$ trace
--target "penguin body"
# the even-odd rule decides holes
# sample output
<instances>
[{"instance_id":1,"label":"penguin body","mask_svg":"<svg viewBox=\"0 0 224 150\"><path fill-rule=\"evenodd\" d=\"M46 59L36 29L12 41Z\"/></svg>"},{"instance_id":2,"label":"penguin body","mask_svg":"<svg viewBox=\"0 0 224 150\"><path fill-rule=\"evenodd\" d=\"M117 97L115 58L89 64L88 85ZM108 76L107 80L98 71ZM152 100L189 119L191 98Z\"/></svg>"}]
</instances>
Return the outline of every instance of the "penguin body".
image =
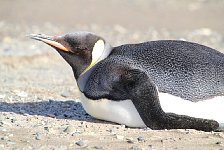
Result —
<instances>
[{"instance_id":1,"label":"penguin body","mask_svg":"<svg viewBox=\"0 0 224 150\"><path fill-rule=\"evenodd\" d=\"M82 104L87 113L99 119L110 121L126 125L132 127L149 127L153 129L163 129L190 128L207 131L215 130L221 127L224 121L221 117L201 116L197 111L201 113L208 112L215 113L205 106L199 104L204 104L210 102L210 107L212 103L219 115L224 113L222 109L217 109L218 106L223 106L224 84L223 74L224 60L224 55L216 50L194 43L179 41L155 41L136 44L129 44L116 47L113 48L100 37L93 34L84 32L84 33L69 34L58 37L48 37L41 35L32 35L31 38L42 41L54 47L65 60L69 63L72 68L80 90ZM195 114L190 114L191 110L185 111L177 111L187 107L194 109ZM201 107L201 112L197 109Z\"/></svg>"}]
</instances>

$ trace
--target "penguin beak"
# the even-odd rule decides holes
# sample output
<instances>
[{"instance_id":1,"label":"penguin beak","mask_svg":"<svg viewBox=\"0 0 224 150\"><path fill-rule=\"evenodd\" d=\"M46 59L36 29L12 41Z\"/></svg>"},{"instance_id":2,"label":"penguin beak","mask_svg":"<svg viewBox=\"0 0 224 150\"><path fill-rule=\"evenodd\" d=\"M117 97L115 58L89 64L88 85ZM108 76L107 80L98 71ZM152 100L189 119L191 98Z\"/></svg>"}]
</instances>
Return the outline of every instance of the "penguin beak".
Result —
<instances>
[{"instance_id":1,"label":"penguin beak","mask_svg":"<svg viewBox=\"0 0 224 150\"><path fill-rule=\"evenodd\" d=\"M69 52L69 50L64 46L60 43L55 40L56 38L52 36L48 36L43 34L31 34L27 37L31 37L29 38L34 39L40 41L41 41L55 48L59 49L63 51Z\"/></svg>"}]
</instances>

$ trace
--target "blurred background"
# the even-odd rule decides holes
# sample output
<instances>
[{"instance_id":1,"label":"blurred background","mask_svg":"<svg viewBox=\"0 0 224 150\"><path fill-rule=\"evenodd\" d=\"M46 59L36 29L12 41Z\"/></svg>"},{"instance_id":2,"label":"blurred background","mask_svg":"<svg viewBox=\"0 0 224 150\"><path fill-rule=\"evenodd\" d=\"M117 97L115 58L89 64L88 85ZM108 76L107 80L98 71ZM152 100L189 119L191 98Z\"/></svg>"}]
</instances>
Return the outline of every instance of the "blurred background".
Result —
<instances>
[{"instance_id":1,"label":"blurred background","mask_svg":"<svg viewBox=\"0 0 224 150\"><path fill-rule=\"evenodd\" d=\"M29 95L26 100L35 100L38 95L43 98L43 96L66 97L78 97L75 87L73 76L70 68L58 54L50 47L42 43L31 40L25 36L33 33L42 33L52 35L58 35L70 32L84 30L94 32L103 37L110 43L115 46L127 43L137 43L152 40L169 39L186 40L206 45L224 52L224 0L113 0L109 1L101 0L40 0L36 1L22 0L0 0L0 97L7 102L7 95L12 95L19 91L24 91ZM13 101L18 99L11 99Z\"/></svg>"}]
</instances>

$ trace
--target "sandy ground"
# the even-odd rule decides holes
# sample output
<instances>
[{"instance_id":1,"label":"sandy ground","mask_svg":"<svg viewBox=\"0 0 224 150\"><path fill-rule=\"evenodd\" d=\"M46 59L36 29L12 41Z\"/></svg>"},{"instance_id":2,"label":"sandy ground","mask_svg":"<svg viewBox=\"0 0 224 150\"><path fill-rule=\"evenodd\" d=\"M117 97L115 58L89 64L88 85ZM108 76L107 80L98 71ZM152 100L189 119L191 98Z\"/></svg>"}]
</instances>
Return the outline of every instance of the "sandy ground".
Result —
<instances>
[{"instance_id":1,"label":"sandy ground","mask_svg":"<svg viewBox=\"0 0 224 150\"><path fill-rule=\"evenodd\" d=\"M43 33L53 35L72 31L85 30L95 32L103 37L114 46L126 43L133 43L151 40L166 39L183 39L203 44L224 52L224 22L223 18L224 10L224 1L220 0L209 1L205 0L189 1L188 2L175 0L165 1L161 0L157 1L136 0L128 1L111 1L106 3L101 0L84 2L80 0L73 1L69 0L62 2L58 0L54 0L29 2L24 0L17 0L13 1L1 1L0 4L0 149L80 149L129 149L133 150L164 149L224 149L224 132L205 132L193 130L167 130L155 131L148 129L134 129L108 122L97 120L86 114L79 101L79 97L76 84L71 69L61 57L51 48L43 44L29 39L26 35L32 33Z\"/></svg>"}]
</instances>

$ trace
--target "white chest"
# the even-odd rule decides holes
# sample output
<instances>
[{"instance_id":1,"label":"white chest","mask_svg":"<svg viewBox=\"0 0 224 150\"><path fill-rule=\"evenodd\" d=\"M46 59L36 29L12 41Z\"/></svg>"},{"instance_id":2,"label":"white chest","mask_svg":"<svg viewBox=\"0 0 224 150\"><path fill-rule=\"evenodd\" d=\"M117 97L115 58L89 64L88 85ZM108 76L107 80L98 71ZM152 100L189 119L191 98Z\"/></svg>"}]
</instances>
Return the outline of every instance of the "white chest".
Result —
<instances>
[{"instance_id":1,"label":"white chest","mask_svg":"<svg viewBox=\"0 0 224 150\"><path fill-rule=\"evenodd\" d=\"M97 100L91 100L86 97L85 96L82 92L80 98L83 106L86 112L92 116L99 119L118 123L126 125L130 127L146 127L139 114L133 104L131 100L127 100L121 101L118 102L105 99Z\"/></svg>"},{"instance_id":2,"label":"white chest","mask_svg":"<svg viewBox=\"0 0 224 150\"><path fill-rule=\"evenodd\" d=\"M109 121L114 122L121 124L124 124L130 127L146 127L134 105L131 100L113 101L105 99L97 100L91 100L86 97L82 92L81 95L81 101L84 108L87 113L96 118ZM165 93L159 93L160 102L162 109L166 112L170 112L182 115L187 115L193 117L209 119L213 119L219 122L221 128L224 128L224 115L223 117L224 111L224 97L218 97L215 99L197 102L197 103L181 99L181 98Z\"/></svg>"}]
</instances>

